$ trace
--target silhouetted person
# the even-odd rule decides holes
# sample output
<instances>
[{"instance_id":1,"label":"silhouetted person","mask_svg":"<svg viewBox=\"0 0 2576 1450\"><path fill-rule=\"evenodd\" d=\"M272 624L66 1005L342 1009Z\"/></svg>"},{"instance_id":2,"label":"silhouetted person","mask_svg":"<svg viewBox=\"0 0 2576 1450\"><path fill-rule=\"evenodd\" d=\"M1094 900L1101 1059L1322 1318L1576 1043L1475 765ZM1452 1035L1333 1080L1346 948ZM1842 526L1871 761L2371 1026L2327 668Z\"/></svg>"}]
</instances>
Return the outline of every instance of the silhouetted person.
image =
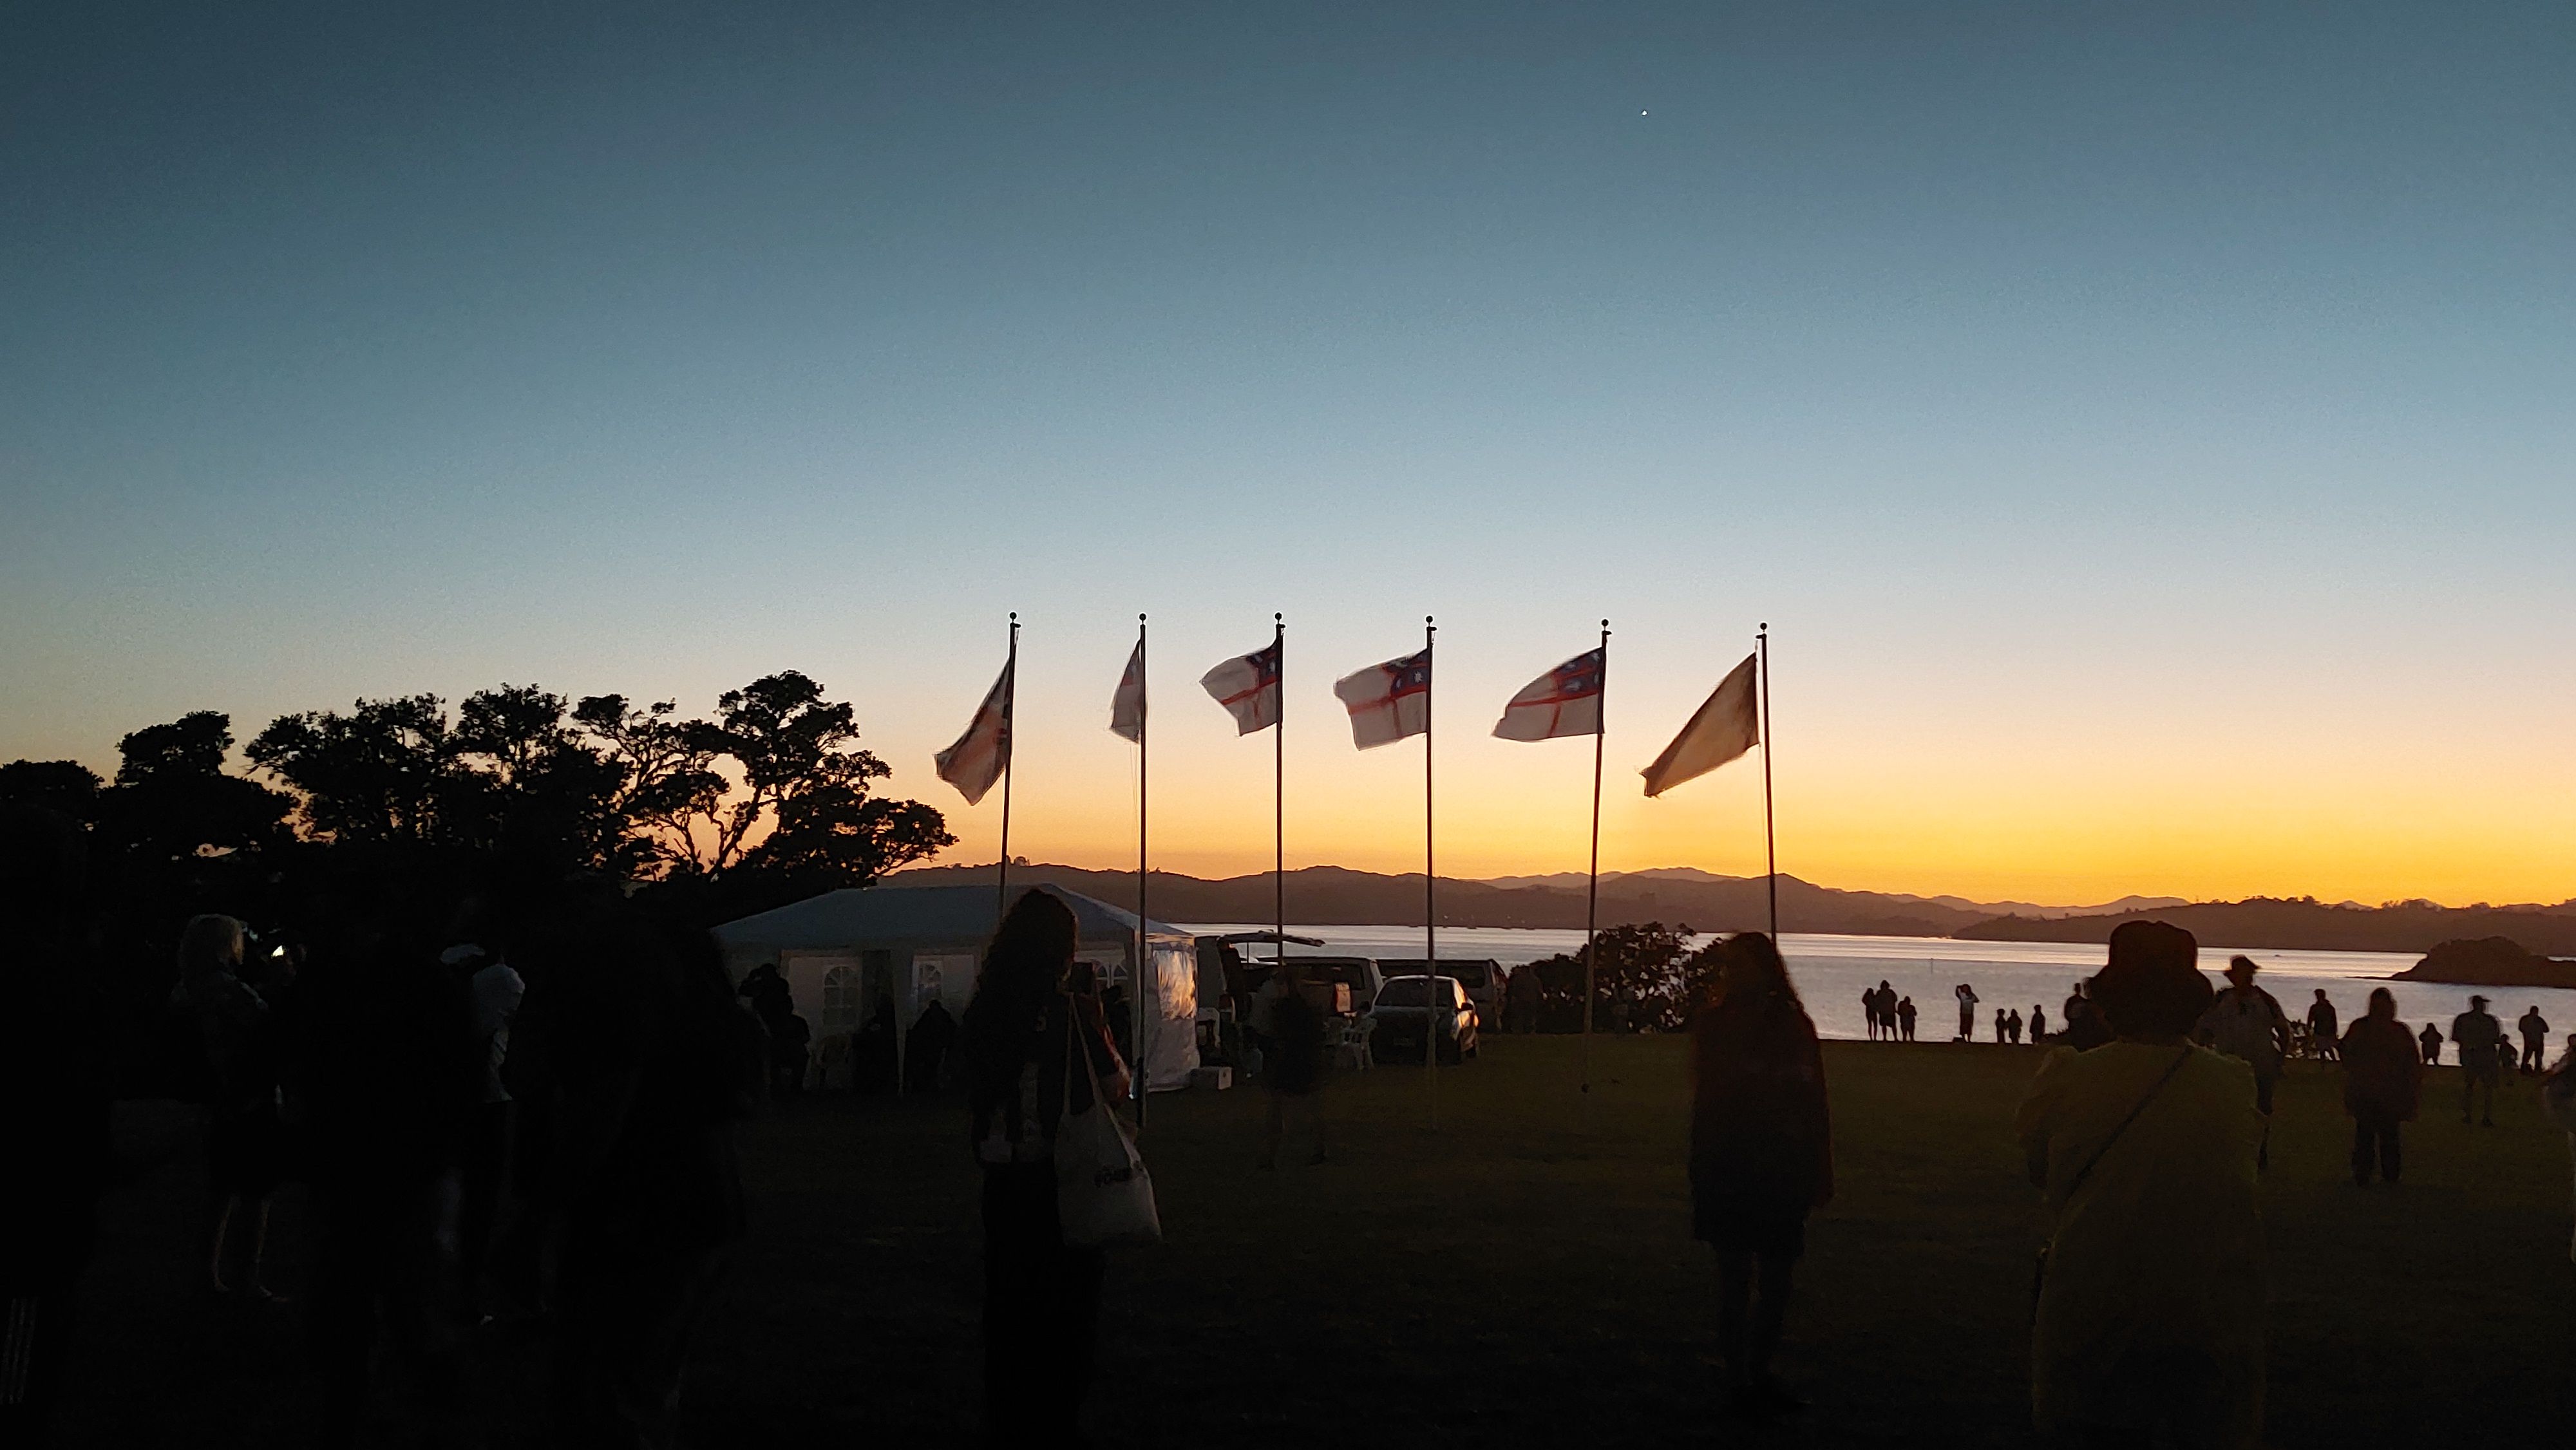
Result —
<instances>
[{"instance_id":1,"label":"silhouetted person","mask_svg":"<svg viewBox=\"0 0 2576 1450\"><path fill-rule=\"evenodd\" d=\"M2009 1026L2007 1012L2003 1009L1997 1009L1994 1023L1995 1041L2000 1044L2009 1042Z\"/></svg>"},{"instance_id":2,"label":"silhouetted person","mask_svg":"<svg viewBox=\"0 0 2576 1450\"><path fill-rule=\"evenodd\" d=\"M768 1033L770 1058L769 1091L774 1095L790 1095L801 1092L809 1061L811 1027L794 1009L791 988L775 964L763 963L746 974L737 990Z\"/></svg>"},{"instance_id":3,"label":"silhouetted person","mask_svg":"<svg viewBox=\"0 0 2576 1450\"><path fill-rule=\"evenodd\" d=\"M1896 1008L1896 1012L1902 1040L1908 1042L1916 1041L1917 1011L1909 995L1901 998Z\"/></svg>"},{"instance_id":4,"label":"silhouetted person","mask_svg":"<svg viewBox=\"0 0 2576 1450\"><path fill-rule=\"evenodd\" d=\"M2314 998L2306 1013L2306 1019L2314 1051L2321 1060L2339 1060L2339 1014L2328 998L2325 989L2315 989Z\"/></svg>"},{"instance_id":5,"label":"silhouetted person","mask_svg":"<svg viewBox=\"0 0 2576 1450\"><path fill-rule=\"evenodd\" d=\"M1695 1236L1712 1245L1718 1258L1720 1343L1731 1404L1741 1413L1763 1417L1804 1407L1772 1374L1771 1362L1785 1323L1794 1267L1804 1250L1806 1218L1833 1195L1830 1119L1817 1035L1770 937L1749 931L1730 937L1719 949L1713 999L1702 1007L1693 1028L1694 1097L1690 1164Z\"/></svg>"},{"instance_id":6,"label":"silhouetted person","mask_svg":"<svg viewBox=\"0 0 2576 1450\"><path fill-rule=\"evenodd\" d=\"M441 954L441 961L464 979L469 1011L468 1049L476 1065L476 1100L468 1123L461 1164L457 1234L460 1278L470 1317L479 1318L483 1282L511 1162L515 1105L505 1081L511 1027L525 996L524 978L504 960L497 945L485 940L495 935L482 901L468 900L449 930L454 943Z\"/></svg>"},{"instance_id":7,"label":"silhouetted person","mask_svg":"<svg viewBox=\"0 0 2576 1450\"><path fill-rule=\"evenodd\" d=\"M1534 964L1524 964L1513 969L1506 985L1506 1018L1510 1024L1509 1031L1523 1034L1536 1032L1544 987Z\"/></svg>"},{"instance_id":8,"label":"silhouetted person","mask_svg":"<svg viewBox=\"0 0 2576 1450\"><path fill-rule=\"evenodd\" d=\"M1876 988L1865 988L1861 994L1861 1003L1864 1009L1867 1040L1874 1041L1880 1040L1882 1034L1879 1002Z\"/></svg>"},{"instance_id":9,"label":"silhouetted person","mask_svg":"<svg viewBox=\"0 0 2576 1450\"><path fill-rule=\"evenodd\" d=\"M905 1090L910 1095L930 1095L939 1092L946 1061L958 1035L958 1024L940 999L933 998L922 1010L906 1034L904 1046Z\"/></svg>"},{"instance_id":10,"label":"silhouetted person","mask_svg":"<svg viewBox=\"0 0 2576 1450\"><path fill-rule=\"evenodd\" d=\"M2503 1033L2500 1024L2486 1009L2488 998L2472 994L2469 1011L2455 1017L2450 1034L2463 1074L2462 1123L2470 1122L2480 1089L2484 1089L2483 1111L2477 1115L2484 1126L2493 1126L2492 1111L2494 1095L2500 1078Z\"/></svg>"},{"instance_id":11,"label":"silhouetted person","mask_svg":"<svg viewBox=\"0 0 2576 1450\"><path fill-rule=\"evenodd\" d=\"M2248 1064L2192 1045L2188 1038L2213 996L2189 933L2161 922L2129 922L2116 929L2090 995L2117 1039L2091 1051L2049 1053L2017 1120L2019 1137L2052 1225L2033 1326L2033 1410L2041 1434L2077 1444L2253 1446L2259 1437L2263 1392L2264 1269L2254 1163L2263 1132Z\"/></svg>"},{"instance_id":12,"label":"silhouetted person","mask_svg":"<svg viewBox=\"0 0 2576 1450\"><path fill-rule=\"evenodd\" d=\"M2368 1187L2374 1160L2384 1181L2398 1183L2402 1169L2400 1125L2416 1117L2424 1066L2410 1027L2397 1019L2394 995L2384 987L2371 991L2365 1016L2355 1021L2340 1042L2340 1057L2345 1073L2344 1104L2355 1125L2351 1164L2356 1186Z\"/></svg>"},{"instance_id":13,"label":"silhouetted person","mask_svg":"<svg viewBox=\"0 0 2576 1450\"><path fill-rule=\"evenodd\" d=\"M1970 984L1961 983L1954 990L1959 1009L1959 1041L1973 1041L1973 1030L1976 1022L1975 1013L1980 1001Z\"/></svg>"},{"instance_id":14,"label":"silhouetted person","mask_svg":"<svg viewBox=\"0 0 2576 1450\"><path fill-rule=\"evenodd\" d=\"M2418 1036L2418 1040L2426 1066L2438 1065L2445 1038L2436 1025L2428 1021Z\"/></svg>"},{"instance_id":15,"label":"silhouetted person","mask_svg":"<svg viewBox=\"0 0 2576 1450\"><path fill-rule=\"evenodd\" d=\"M2253 1073L2254 1102L2265 1123L2264 1139L2257 1152L2257 1169L2268 1166L2268 1121L2272 1113L2273 1099L2285 1058L2288 1038L2288 1019L2275 997L2253 983L2259 968L2249 957L2239 955L2232 957L2225 971L2231 987L2217 995L2197 1029L2199 1037L2222 1054L2247 1062Z\"/></svg>"},{"instance_id":16,"label":"silhouetted person","mask_svg":"<svg viewBox=\"0 0 2576 1450\"><path fill-rule=\"evenodd\" d=\"M2548 1035L2551 1026L2534 1003L2516 1023L2523 1041L2520 1069L2526 1075L2539 1073L2544 1070Z\"/></svg>"},{"instance_id":17,"label":"silhouetted person","mask_svg":"<svg viewBox=\"0 0 2576 1450\"><path fill-rule=\"evenodd\" d=\"M1258 1167L1273 1170L1293 1116L1308 1120L1315 1140L1310 1162L1320 1164L1327 1160L1327 1129L1320 1099L1327 1068L1324 1016L1304 990L1298 969L1291 964L1282 966L1271 980L1283 989L1269 998L1263 1030L1269 1047L1264 1056L1262 1084L1266 1092L1268 1112Z\"/></svg>"},{"instance_id":18,"label":"silhouetted person","mask_svg":"<svg viewBox=\"0 0 2576 1450\"><path fill-rule=\"evenodd\" d=\"M696 1326L746 1220L731 1128L759 1099L763 1067L760 1031L735 1007L719 949L706 932L662 927L609 889L584 883L547 933L540 969L531 971L525 1015L542 1023L559 1119L541 1212L557 1257L557 1336L552 1399L559 1443L568 1446L665 1446L675 1442L683 1373Z\"/></svg>"},{"instance_id":19,"label":"silhouetted person","mask_svg":"<svg viewBox=\"0 0 2576 1450\"><path fill-rule=\"evenodd\" d=\"M95 976L87 938L85 831L52 810L0 805L0 917L14 937L0 959L0 1184L0 1298L7 1310L0 1329L0 1445L33 1447L46 1442L75 1326L76 1292L95 1249L99 1202L112 1170L110 1126L115 1090L111 1016Z\"/></svg>"},{"instance_id":20,"label":"silhouetted person","mask_svg":"<svg viewBox=\"0 0 2576 1450\"><path fill-rule=\"evenodd\" d=\"M226 1271L237 1229L249 1239L244 1287L258 1297L270 1297L261 1278L272 1196L283 1175L284 1137L280 1115L277 1051L268 1005L243 978L246 933L242 922L228 916L200 915L187 922L179 945L178 980L169 1008L193 1046L202 1097L210 1195L208 1281L217 1293L230 1292Z\"/></svg>"},{"instance_id":21,"label":"silhouetted person","mask_svg":"<svg viewBox=\"0 0 2576 1450\"><path fill-rule=\"evenodd\" d=\"M2034 1044L2044 1042L2046 1038L2046 1020L2043 1004L2034 1004L2029 1020L2029 1038Z\"/></svg>"},{"instance_id":22,"label":"silhouetted person","mask_svg":"<svg viewBox=\"0 0 2576 1450\"><path fill-rule=\"evenodd\" d=\"M443 1291L456 1267L445 1229L469 1119L480 1098L481 1066L471 1049L469 1003L463 980L434 961L433 950L390 931L382 912L350 901L328 901L303 981L303 1038L294 1047L304 1085L314 1239L308 1331L322 1386L321 1442L329 1447L355 1444L379 1337L410 1363L430 1436L445 1434L461 1408L456 1332Z\"/></svg>"},{"instance_id":23,"label":"silhouetted person","mask_svg":"<svg viewBox=\"0 0 2576 1450\"><path fill-rule=\"evenodd\" d=\"M2571 1034L2558 1061L2544 1073L2540 1087L2539 1098L2544 1114L2562 1131L2567 1134L2572 1157L2576 1157L2576 1034ZM2571 1260L2576 1260L2576 1238L2571 1238Z\"/></svg>"},{"instance_id":24,"label":"silhouetted person","mask_svg":"<svg viewBox=\"0 0 2576 1450\"><path fill-rule=\"evenodd\" d=\"M769 1025L768 1048L771 1091L773 1095L795 1096L802 1093L811 1058L811 1025L799 1014L791 1011ZM855 1085L863 1075L857 1067L857 1041L853 1034L853 1081Z\"/></svg>"},{"instance_id":25,"label":"silhouetted person","mask_svg":"<svg viewBox=\"0 0 2576 1450\"><path fill-rule=\"evenodd\" d=\"M890 1094L897 1088L898 1058L895 1002L890 994L880 994L872 1005L868 1016L854 1035L852 1046L853 1089L862 1094Z\"/></svg>"},{"instance_id":26,"label":"silhouetted person","mask_svg":"<svg viewBox=\"0 0 2576 1450\"><path fill-rule=\"evenodd\" d=\"M984 1444L999 1447L1080 1445L1079 1417L1093 1375L1105 1251L1066 1245L1059 1220L1053 1141L1061 1118L1093 1107L1092 1076L1112 1099L1125 1094L1128 1078L1091 1000L1065 990L1076 947L1077 923L1069 907L1044 891L1030 890L1013 904L990 943L958 1044L970 1085L971 1135L983 1174L981 1201L985 1252L984 1341ZM1089 1057L1093 1073L1076 1072L1070 1053L1077 1048Z\"/></svg>"}]
</instances>

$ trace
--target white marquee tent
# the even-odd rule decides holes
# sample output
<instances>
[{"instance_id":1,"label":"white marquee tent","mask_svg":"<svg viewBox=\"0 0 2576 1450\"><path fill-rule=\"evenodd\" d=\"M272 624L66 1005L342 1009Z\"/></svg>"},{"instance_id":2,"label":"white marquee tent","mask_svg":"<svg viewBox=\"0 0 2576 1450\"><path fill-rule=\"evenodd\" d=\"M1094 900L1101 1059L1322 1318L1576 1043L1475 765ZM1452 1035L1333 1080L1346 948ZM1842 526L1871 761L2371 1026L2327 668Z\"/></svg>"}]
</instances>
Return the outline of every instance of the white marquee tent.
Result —
<instances>
[{"instance_id":1,"label":"white marquee tent","mask_svg":"<svg viewBox=\"0 0 2576 1450\"><path fill-rule=\"evenodd\" d=\"M837 890L714 928L735 982L763 963L775 964L788 982L796 1011L810 1024L817 1044L857 1028L870 1002L891 997L903 1032L933 999L960 1018L972 993L980 956L997 924L997 893L988 886L878 887ZM1146 923L1151 969L1144 974L1146 1015L1142 1056L1153 1091L1184 1087L1197 1063L1197 993L1194 939L1188 932L1151 920ZM1078 918L1078 959L1093 964L1105 982L1135 982L1136 915L1096 899L1050 885L1032 887L1065 901Z\"/></svg>"}]
</instances>

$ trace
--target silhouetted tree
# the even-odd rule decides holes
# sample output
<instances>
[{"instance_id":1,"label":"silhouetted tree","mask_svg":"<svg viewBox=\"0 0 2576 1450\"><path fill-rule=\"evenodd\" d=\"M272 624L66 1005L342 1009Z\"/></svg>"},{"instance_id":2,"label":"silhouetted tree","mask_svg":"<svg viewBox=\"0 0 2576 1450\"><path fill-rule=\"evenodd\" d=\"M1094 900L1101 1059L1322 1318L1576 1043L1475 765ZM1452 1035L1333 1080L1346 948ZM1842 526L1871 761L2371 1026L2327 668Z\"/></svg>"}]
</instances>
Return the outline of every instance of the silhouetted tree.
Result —
<instances>
[{"instance_id":1,"label":"silhouetted tree","mask_svg":"<svg viewBox=\"0 0 2576 1450\"><path fill-rule=\"evenodd\" d=\"M26 805L54 811L86 825L95 823L104 782L88 768L74 761L38 761L23 759L0 764L0 805Z\"/></svg>"},{"instance_id":2,"label":"silhouetted tree","mask_svg":"<svg viewBox=\"0 0 2576 1450\"><path fill-rule=\"evenodd\" d=\"M1677 1030L1687 1022L1694 981L1691 969L1706 956L1689 948L1692 930L1686 923L1667 928L1660 921L1603 928L1595 934L1595 1003L1608 1004L1622 988L1635 995L1630 1021L1642 1029ZM1541 986L1540 1031L1579 1033L1585 972L1582 951L1533 962ZM1607 1017L1595 1015L1595 1031L1606 1027Z\"/></svg>"}]
</instances>

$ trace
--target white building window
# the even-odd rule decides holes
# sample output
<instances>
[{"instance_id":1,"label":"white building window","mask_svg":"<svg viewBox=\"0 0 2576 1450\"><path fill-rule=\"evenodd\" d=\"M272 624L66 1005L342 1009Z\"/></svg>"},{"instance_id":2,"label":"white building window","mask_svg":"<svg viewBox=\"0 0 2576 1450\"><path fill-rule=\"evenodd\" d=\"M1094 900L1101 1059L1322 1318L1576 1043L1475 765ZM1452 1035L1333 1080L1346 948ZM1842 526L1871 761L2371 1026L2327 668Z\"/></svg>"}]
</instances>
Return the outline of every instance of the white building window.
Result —
<instances>
[{"instance_id":1,"label":"white building window","mask_svg":"<svg viewBox=\"0 0 2576 1450\"><path fill-rule=\"evenodd\" d=\"M826 972L821 983L821 1020L818 1031L823 1033L852 1031L859 1023L862 993L860 972L853 965L834 966Z\"/></svg>"}]
</instances>

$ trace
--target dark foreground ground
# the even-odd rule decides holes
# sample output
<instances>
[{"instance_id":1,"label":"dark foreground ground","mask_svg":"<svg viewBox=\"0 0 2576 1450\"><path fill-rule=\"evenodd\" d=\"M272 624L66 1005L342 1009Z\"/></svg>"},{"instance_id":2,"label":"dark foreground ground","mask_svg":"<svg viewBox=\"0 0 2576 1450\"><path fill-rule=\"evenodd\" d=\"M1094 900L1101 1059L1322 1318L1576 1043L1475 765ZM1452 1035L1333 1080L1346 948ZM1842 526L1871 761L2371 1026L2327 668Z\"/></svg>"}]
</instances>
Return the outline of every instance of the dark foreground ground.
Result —
<instances>
[{"instance_id":1,"label":"dark foreground ground","mask_svg":"<svg viewBox=\"0 0 2576 1450\"><path fill-rule=\"evenodd\" d=\"M1801 1424L1753 1434L1715 1416L1710 1257L1687 1237L1682 1042L1655 1037L1600 1040L1588 1115L1576 1106L1574 1039L1502 1039L1437 1082L1438 1129L1420 1070L1378 1070L1334 1087L1334 1162L1261 1175L1250 1170L1262 1101L1253 1091L1158 1097L1147 1139L1169 1241L1114 1256L1092 1429L1107 1446L1779 1443L2025 1444L2025 1298L2036 1223L2008 1123L2039 1054L1992 1046L1828 1044L1842 1196L1814 1226L1783 1371L1819 1401ZM2409 1181L2398 1191L2352 1189L2332 1070L2307 1068L2284 1086L2266 1195L2273 1268L2270 1440L2279 1446L2566 1444L2576 1413L2576 1267L2569 1263L2570 1152L2523 1084L2504 1093L2492 1131L2458 1125L2455 1071L2435 1076L2424 1121L2409 1128ZM787 1104L746 1132L756 1225L705 1331L688 1416L702 1446L970 1444L978 1396L976 1183L956 1105L813 1099ZM196 1183L184 1157L115 1199L87 1314L63 1444L290 1447L308 1430L310 1393L293 1316L192 1294ZM491 1444L525 1444L541 1347L492 1340L477 1346ZM383 1443L413 1440L397 1391L386 1398ZM282 1238L298 1238L292 1191L279 1209Z\"/></svg>"}]
</instances>

